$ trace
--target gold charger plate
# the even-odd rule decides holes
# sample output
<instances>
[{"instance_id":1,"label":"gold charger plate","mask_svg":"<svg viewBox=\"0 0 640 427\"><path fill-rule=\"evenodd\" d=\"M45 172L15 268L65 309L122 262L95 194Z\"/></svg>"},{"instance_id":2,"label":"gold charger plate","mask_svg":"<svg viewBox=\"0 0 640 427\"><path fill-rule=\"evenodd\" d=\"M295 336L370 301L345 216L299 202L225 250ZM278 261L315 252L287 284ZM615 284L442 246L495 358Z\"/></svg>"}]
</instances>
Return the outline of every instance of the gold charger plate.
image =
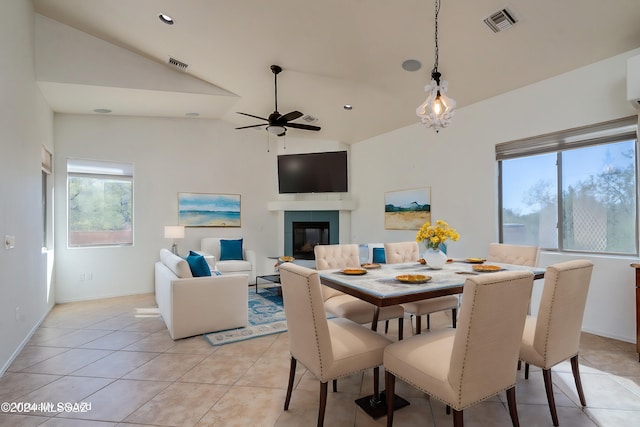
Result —
<instances>
[{"instance_id":1,"label":"gold charger plate","mask_svg":"<svg viewBox=\"0 0 640 427\"><path fill-rule=\"evenodd\" d=\"M342 270L343 275L344 274L351 275L362 275L367 273L367 270L363 268L346 268Z\"/></svg>"},{"instance_id":2,"label":"gold charger plate","mask_svg":"<svg viewBox=\"0 0 640 427\"><path fill-rule=\"evenodd\" d=\"M381 265L377 263L365 263L361 264L361 267L367 269L374 269L381 268Z\"/></svg>"},{"instance_id":3,"label":"gold charger plate","mask_svg":"<svg viewBox=\"0 0 640 427\"><path fill-rule=\"evenodd\" d=\"M431 277L429 276L418 274L405 274L407 275L402 275L396 276L396 280L397 280L403 283L414 284L418 284L425 283L430 280L431 280Z\"/></svg>"},{"instance_id":4,"label":"gold charger plate","mask_svg":"<svg viewBox=\"0 0 640 427\"><path fill-rule=\"evenodd\" d=\"M502 270L504 270L500 267L495 265L473 265L472 268L474 271L481 272L496 272Z\"/></svg>"},{"instance_id":5,"label":"gold charger plate","mask_svg":"<svg viewBox=\"0 0 640 427\"><path fill-rule=\"evenodd\" d=\"M486 259L480 258L466 258L465 260L467 263L480 264L486 261Z\"/></svg>"},{"instance_id":6,"label":"gold charger plate","mask_svg":"<svg viewBox=\"0 0 640 427\"><path fill-rule=\"evenodd\" d=\"M296 259L292 256L281 256L280 258L279 256L279 261L284 262L291 262L295 260Z\"/></svg>"}]
</instances>

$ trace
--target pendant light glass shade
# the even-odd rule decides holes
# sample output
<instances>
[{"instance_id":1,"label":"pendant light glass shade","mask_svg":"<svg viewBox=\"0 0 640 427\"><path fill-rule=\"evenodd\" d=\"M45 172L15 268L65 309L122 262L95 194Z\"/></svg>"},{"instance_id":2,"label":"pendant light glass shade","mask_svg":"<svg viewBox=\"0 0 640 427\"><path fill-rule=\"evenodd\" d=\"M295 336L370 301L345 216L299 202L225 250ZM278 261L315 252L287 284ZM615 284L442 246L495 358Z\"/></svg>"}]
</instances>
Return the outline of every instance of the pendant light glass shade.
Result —
<instances>
[{"instance_id":1,"label":"pendant light glass shade","mask_svg":"<svg viewBox=\"0 0 640 427\"><path fill-rule=\"evenodd\" d=\"M426 101L416 109L416 115L421 118L421 123L438 131L442 128L446 127L450 124L455 111L456 101L446 95L448 87L448 82L444 80L440 82L439 77L432 76L430 84L426 85L425 90L428 94Z\"/></svg>"}]
</instances>

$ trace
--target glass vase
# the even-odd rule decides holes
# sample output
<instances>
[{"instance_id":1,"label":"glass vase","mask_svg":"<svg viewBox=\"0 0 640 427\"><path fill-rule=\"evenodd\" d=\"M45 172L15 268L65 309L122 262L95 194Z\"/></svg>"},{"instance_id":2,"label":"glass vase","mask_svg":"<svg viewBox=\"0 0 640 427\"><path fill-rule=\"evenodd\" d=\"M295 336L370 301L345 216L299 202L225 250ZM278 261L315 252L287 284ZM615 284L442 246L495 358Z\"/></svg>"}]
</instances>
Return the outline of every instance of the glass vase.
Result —
<instances>
[{"instance_id":1,"label":"glass vase","mask_svg":"<svg viewBox=\"0 0 640 427\"><path fill-rule=\"evenodd\" d=\"M445 264L446 264L447 260L447 255L443 253L440 249L435 249L427 248L423 256L428 266L432 269L442 269Z\"/></svg>"}]
</instances>

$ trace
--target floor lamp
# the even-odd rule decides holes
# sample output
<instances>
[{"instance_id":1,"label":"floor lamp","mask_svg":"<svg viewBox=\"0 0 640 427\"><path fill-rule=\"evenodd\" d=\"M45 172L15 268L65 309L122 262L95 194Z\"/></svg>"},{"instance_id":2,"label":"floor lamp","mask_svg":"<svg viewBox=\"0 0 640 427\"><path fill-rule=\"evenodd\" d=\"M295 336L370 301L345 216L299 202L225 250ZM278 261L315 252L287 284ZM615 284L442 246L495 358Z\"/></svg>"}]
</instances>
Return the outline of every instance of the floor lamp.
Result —
<instances>
[{"instance_id":1,"label":"floor lamp","mask_svg":"<svg viewBox=\"0 0 640 427\"><path fill-rule=\"evenodd\" d=\"M183 239L185 236L185 226L164 226L164 237L167 239L173 239L173 244L171 249L174 254L178 254L176 239Z\"/></svg>"}]
</instances>

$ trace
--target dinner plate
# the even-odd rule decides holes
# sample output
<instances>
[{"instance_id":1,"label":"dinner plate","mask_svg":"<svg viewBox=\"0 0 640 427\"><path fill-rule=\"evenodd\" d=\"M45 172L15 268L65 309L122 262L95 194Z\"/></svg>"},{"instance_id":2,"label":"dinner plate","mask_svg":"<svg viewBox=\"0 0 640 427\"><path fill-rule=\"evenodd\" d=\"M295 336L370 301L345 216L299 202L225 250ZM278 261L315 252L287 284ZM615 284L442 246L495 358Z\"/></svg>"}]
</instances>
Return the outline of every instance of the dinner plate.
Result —
<instances>
[{"instance_id":1,"label":"dinner plate","mask_svg":"<svg viewBox=\"0 0 640 427\"><path fill-rule=\"evenodd\" d=\"M377 263L365 263L361 264L361 267L367 269L374 269L381 268L381 265Z\"/></svg>"},{"instance_id":2,"label":"dinner plate","mask_svg":"<svg viewBox=\"0 0 640 427\"><path fill-rule=\"evenodd\" d=\"M351 275L362 275L367 273L367 270L363 268L346 268L342 270L343 275L344 274Z\"/></svg>"},{"instance_id":3,"label":"dinner plate","mask_svg":"<svg viewBox=\"0 0 640 427\"><path fill-rule=\"evenodd\" d=\"M493 265L486 265L480 264L478 265L473 265L472 268L474 271L481 272L496 272L504 269L499 266Z\"/></svg>"},{"instance_id":4,"label":"dinner plate","mask_svg":"<svg viewBox=\"0 0 640 427\"><path fill-rule=\"evenodd\" d=\"M465 260L467 263L480 264L486 261L486 259L480 258L466 258Z\"/></svg>"},{"instance_id":5,"label":"dinner plate","mask_svg":"<svg viewBox=\"0 0 640 427\"><path fill-rule=\"evenodd\" d=\"M396 280L397 280L403 283L414 284L418 284L425 283L430 280L431 280L431 277L429 276L418 274L405 274L407 275L402 275L396 276Z\"/></svg>"}]
</instances>

